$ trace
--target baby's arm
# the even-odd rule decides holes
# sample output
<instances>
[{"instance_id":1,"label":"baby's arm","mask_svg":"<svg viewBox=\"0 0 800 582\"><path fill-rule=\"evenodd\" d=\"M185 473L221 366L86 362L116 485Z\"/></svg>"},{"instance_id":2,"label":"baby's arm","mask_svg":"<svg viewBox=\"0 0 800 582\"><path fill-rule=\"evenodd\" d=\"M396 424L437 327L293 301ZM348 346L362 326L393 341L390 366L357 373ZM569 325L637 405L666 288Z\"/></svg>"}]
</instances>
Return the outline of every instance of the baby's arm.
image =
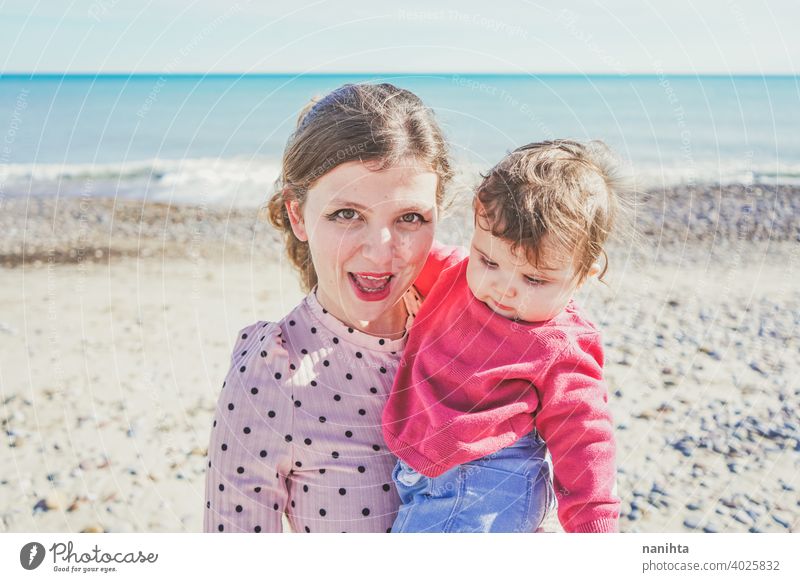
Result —
<instances>
[{"instance_id":1,"label":"baby's arm","mask_svg":"<svg viewBox=\"0 0 800 582\"><path fill-rule=\"evenodd\" d=\"M558 515L564 529L569 532L617 532L619 527L619 500L614 493L616 476L613 422L607 402L607 389L602 377L603 352L598 333L588 333L577 338L553 361L539 387L540 408L535 421L537 429L545 441L553 459L555 489L558 500Z\"/></svg>"}]
</instances>

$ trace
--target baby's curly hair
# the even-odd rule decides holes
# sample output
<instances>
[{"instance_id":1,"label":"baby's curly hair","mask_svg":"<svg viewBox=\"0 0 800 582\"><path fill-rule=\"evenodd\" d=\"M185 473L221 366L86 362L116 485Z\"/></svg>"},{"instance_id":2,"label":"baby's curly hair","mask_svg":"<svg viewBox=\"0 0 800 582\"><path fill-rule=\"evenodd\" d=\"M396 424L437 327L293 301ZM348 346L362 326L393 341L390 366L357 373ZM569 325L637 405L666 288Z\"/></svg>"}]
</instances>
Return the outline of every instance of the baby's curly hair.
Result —
<instances>
[{"instance_id":1,"label":"baby's curly hair","mask_svg":"<svg viewBox=\"0 0 800 582\"><path fill-rule=\"evenodd\" d=\"M529 144L511 152L485 175L477 190L475 220L480 227L509 242L514 253L522 247L530 264L545 268L541 242L546 234L550 248L574 256L576 277L581 283L602 254L603 265L599 280L607 273L608 259L604 246L619 215L624 210L622 193L627 190L627 184L610 149L602 141L593 141L583 144L576 141L562 139Z\"/></svg>"}]
</instances>

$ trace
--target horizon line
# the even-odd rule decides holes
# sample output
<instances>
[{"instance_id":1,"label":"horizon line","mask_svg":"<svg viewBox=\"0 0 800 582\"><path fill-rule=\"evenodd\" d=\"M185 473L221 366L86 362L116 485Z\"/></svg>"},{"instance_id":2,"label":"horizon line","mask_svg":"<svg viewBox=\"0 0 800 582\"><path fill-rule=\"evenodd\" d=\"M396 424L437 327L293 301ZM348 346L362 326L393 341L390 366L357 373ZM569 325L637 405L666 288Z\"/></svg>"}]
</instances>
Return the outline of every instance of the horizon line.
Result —
<instances>
[{"instance_id":1,"label":"horizon line","mask_svg":"<svg viewBox=\"0 0 800 582\"><path fill-rule=\"evenodd\" d=\"M661 73L647 72L616 73L610 72L569 73L565 72L535 72L529 73L462 71L415 71L411 72L393 71L381 71L359 72L350 71L334 72L213 72L209 73L188 71L180 72L90 72L31 72L27 71L13 72L0 72L0 77L155 77L159 76L180 77L315 77L347 76L358 77L391 76L450 76L459 75L489 77L604 77L616 78L637 77L753 77L765 78L772 77L800 77L800 72L773 72L769 73L749 72L732 73L728 72L665 72Z\"/></svg>"}]
</instances>

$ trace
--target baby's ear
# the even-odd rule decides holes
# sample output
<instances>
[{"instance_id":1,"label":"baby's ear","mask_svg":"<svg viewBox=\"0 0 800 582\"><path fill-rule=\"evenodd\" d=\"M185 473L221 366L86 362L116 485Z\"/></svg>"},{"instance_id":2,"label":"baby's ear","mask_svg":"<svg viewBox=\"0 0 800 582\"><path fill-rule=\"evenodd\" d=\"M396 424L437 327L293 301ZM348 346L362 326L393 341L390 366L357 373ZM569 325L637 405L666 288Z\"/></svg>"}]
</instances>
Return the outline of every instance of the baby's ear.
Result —
<instances>
[{"instance_id":1,"label":"baby's ear","mask_svg":"<svg viewBox=\"0 0 800 582\"><path fill-rule=\"evenodd\" d=\"M593 263L589 270L587 274L587 278L591 278L595 277L600 273L602 269L601 265L597 262L596 262L594 263Z\"/></svg>"},{"instance_id":2,"label":"baby's ear","mask_svg":"<svg viewBox=\"0 0 800 582\"><path fill-rule=\"evenodd\" d=\"M578 285L576 289L582 287L589 279L594 278L600 273L602 269L601 265L597 262L592 264L592 265Z\"/></svg>"}]
</instances>

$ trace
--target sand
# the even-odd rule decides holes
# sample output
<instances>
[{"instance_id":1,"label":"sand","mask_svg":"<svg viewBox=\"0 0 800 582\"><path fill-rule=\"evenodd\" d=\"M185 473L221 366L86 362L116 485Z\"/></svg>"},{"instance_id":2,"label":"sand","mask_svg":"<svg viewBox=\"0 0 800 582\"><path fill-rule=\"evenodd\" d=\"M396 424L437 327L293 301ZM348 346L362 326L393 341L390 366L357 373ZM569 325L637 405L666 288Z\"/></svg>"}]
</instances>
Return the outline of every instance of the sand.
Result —
<instances>
[{"instance_id":1,"label":"sand","mask_svg":"<svg viewBox=\"0 0 800 582\"><path fill-rule=\"evenodd\" d=\"M135 200L6 200L0 221L0 348L0 422L7 438L0 445L0 532L157 532L202 531L206 447L212 415L237 330L257 320L277 320L303 297L295 278L281 256L278 237L255 219L255 211L145 205ZM618 438L618 492L622 500L621 530L647 532L800 531L800 272L797 190L710 188L652 194L644 205L636 247L620 243L612 249L608 285L591 283L577 297L604 331L606 374ZM439 238L456 243L470 230L466 215L455 213ZM559 530L552 519L546 529Z\"/></svg>"}]
</instances>

